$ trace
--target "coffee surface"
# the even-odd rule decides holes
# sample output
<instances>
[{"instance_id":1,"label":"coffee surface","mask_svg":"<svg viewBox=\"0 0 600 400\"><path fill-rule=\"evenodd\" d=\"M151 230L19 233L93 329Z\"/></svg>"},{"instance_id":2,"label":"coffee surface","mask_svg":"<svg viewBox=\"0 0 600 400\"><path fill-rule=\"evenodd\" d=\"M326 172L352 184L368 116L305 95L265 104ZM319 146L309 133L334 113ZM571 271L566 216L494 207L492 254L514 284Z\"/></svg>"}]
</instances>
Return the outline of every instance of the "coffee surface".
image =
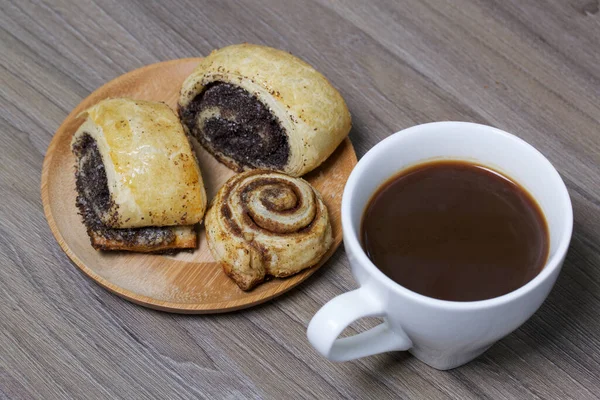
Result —
<instances>
[{"instance_id":1,"label":"coffee surface","mask_svg":"<svg viewBox=\"0 0 600 400\"><path fill-rule=\"evenodd\" d=\"M540 208L528 192L510 179L488 168L461 161L438 161L418 165L402 172L381 186L372 197L364 212L361 229L361 240L367 255L380 270L403 287L432 298L454 301L474 301L494 298L508 293L526 284L540 272L546 261L549 249L549 237L547 225Z\"/></svg>"}]
</instances>

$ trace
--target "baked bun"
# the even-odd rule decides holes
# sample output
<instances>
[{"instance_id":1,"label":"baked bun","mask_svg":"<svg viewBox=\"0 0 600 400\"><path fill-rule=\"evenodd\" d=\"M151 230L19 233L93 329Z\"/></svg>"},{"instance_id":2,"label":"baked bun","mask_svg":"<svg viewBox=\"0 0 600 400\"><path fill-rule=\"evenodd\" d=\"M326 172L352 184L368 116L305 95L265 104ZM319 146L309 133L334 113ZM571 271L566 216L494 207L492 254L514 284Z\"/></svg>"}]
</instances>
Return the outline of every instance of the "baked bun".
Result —
<instances>
[{"instance_id":1,"label":"baked bun","mask_svg":"<svg viewBox=\"0 0 600 400\"><path fill-rule=\"evenodd\" d=\"M174 248L188 248L196 246L196 233L192 226L202 220L206 207L206 196L200 171L188 139L175 113L166 104L120 98L103 100L83 113L86 119L76 132L72 140L72 149L77 159L76 178L79 208L95 248L140 251L162 251Z\"/></svg>"},{"instance_id":2,"label":"baked bun","mask_svg":"<svg viewBox=\"0 0 600 400\"><path fill-rule=\"evenodd\" d=\"M182 85L179 102L179 114L185 129L220 161L238 172L258 168L280 171L292 176L300 176L319 166L335 149L348 134L351 127L351 117L343 98L325 77L308 64L287 52L263 46L248 44L230 46L214 51L203 60Z\"/></svg>"},{"instance_id":3,"label":"baked bun","mask_svg":"<svg viewBox=\"0 0 600 400\"><path fill-rule=\"evenodd\" d=\"M249 290L264 280L266 276L286 277L317 264L333 243L332 231L326 207L319 193L306 181L275 172L263 170L253 170L232 177L220 189L207 212L205 224L208 244L213 257L220 262L226 274L232 278L242 290Z\"/></svg>"}]
</instances>

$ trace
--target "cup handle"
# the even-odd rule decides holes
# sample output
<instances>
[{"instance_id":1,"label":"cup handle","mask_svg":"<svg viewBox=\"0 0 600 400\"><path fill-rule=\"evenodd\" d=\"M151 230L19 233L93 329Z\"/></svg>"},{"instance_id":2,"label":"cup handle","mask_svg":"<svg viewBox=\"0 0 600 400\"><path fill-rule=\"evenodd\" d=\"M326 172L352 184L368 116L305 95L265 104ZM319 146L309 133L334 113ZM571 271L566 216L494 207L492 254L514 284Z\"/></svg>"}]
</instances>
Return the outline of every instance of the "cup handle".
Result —
<instances>
[{"instance_id":1,"label":"cup handle","mask_svg":"<svg viewBox=\"0 0 600 400\"><path fill-rule=\"evenodd\" d=\"M345 328L353 322L361 318L372 316L384 317L386 315L382 302L372 296L367 288L363 287L338 296L326 303L314 316L310 322L307 331L308 340L317 351L331 361L341 362L390 351L404 351L412 347L412 343L405 333L392 331L387 320L372 329L350 337L340 339L336 339Z\"/></svg>"}]
</instances>

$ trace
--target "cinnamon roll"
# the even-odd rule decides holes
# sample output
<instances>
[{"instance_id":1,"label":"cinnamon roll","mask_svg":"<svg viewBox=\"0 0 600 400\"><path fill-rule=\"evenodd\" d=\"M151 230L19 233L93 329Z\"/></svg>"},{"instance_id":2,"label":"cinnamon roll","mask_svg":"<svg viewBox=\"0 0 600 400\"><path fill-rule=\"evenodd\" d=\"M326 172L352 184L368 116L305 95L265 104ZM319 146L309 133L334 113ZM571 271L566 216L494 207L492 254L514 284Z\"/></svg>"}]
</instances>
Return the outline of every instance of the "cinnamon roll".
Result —
<instances>
[{"instance_id":1,"label":"cinnamon roll","mask_svg":"<svg viewBox=\"0 0 600 400\"><path fill-rule=\"evenodd\" d=\"M94 248L101 250L124 250L144 252L153 252L196 247L196 233L193 225L201 221L204 215L207 200L200 171L188 139L175 113L166 104L120 98L104 100L82 113L87 118L74 135L71 146L76 159L76 174L77 204Z\"/></svg>"},{"instance_id":2,"label":"cinnamon roll","mask_svg":"<svg viewBox=\"0 0 600 400\"><path fill-rule=\"evenodd\" d=\"M266 276L287 277L316 264L334 242L327 209L319 193L306 181L280 173L263 170L253 170L232 177L218 192L207 213L205 222L207 239L211 253L216 260L220 261L225 273L232 278L241 289L250 290L264 280Z\"/></svg>"},{"instance_id":3,"label":"cinnamon roll","mask_svg":"<svg viewBox=\"0 0 600 400\"><path fill-rule=\"evenodd\" d=\"M325 77L308 64L287 52L263 46L249 44L231 45L215 51L201 61L199 65L184 82L180 94L178 112L187 132L197 138L204 148L220 161L237 172L257 168L280 171L292 176L300 176L319 166L335 149L348 134L351 127L351 117L343 98Z\"/></svg>"}]
</instances>

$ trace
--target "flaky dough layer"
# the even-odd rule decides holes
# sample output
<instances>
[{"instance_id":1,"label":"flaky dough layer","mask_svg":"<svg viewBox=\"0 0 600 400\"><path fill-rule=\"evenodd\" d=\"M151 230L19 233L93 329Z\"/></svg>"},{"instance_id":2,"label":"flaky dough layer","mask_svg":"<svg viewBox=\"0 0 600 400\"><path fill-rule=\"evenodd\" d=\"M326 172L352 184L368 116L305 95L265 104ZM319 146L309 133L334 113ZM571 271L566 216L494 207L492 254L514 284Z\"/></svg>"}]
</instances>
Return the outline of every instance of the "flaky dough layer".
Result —
<instances>
[{"instance_id":1,"label":"flaky dough layer","mask_svg":"<svg viewBox=\"0 0 600 400\"><path fill-rule=\"evenodd\" d=\"M162 228L171 230L175 236L171 242L157 244L137 243L131 243L125 240L121 240L114 238L108 238L99 233L92 230L87 230L93 247L98 250L117 250L137 252L148 253L156 253L172 251L184 249L194 249L197 245L197 236L193 226L174 226Z\"/></svg>"}]
</instances>

